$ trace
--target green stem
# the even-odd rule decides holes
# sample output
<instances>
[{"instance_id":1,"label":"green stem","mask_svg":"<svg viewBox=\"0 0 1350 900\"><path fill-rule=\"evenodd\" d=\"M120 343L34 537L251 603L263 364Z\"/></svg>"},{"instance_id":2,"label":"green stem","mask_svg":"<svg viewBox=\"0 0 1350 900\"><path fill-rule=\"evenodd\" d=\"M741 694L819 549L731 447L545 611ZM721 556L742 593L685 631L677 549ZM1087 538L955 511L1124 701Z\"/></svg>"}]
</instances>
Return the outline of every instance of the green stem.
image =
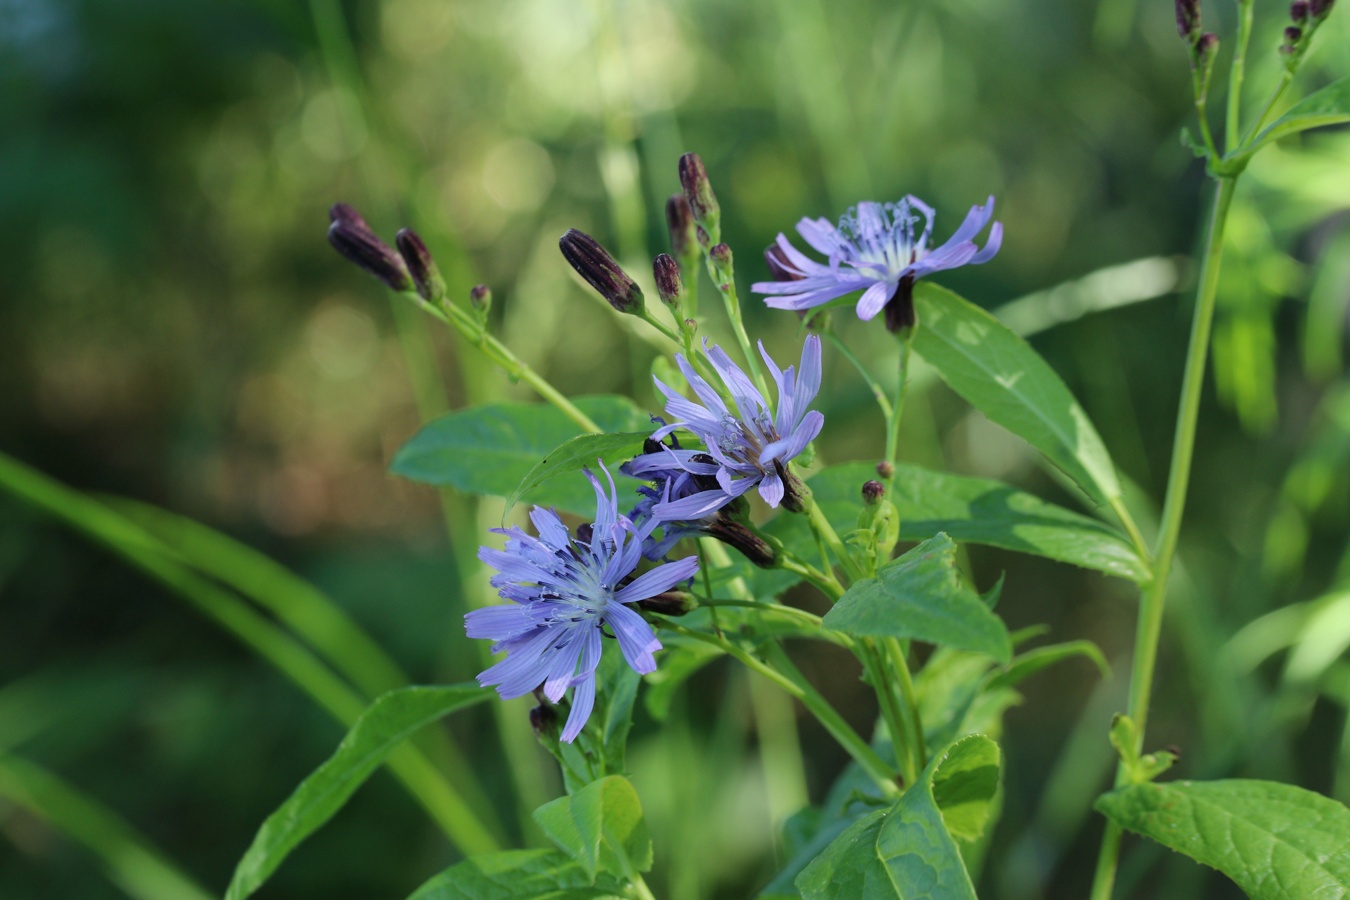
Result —
<instances>
[{"instance_id":1,"label":"green stem","mask_svg":"<svg viewBox=\"0 0 1350 900\"><path fill-rule=\"evenodd\" d=\"M757 609L764 612L780 614L786 617L798 619L818 630L816 636L835 644L848 648L856 646L854 640L846 634L827 628L820 617L802 609L772 602L766 602L748 599L698 597L700 606L715 607L735 607Z\"/></svg>"},{"instance_id":2,"label":"green stem","mask_svg":"<svg viewBox=\"0 0 1350 900\"><path fill-rule=\"evenodd\" d=\"M887 638L886 647L897 676L901 699L908 715L915 754L915 766L916 776L927 764L927 753L916 693L907 660L906 648L898 638Z\"/></svg>"},{"instance_id":3,"label":"green stem","mask_svg":"<svg viewBox=\"0 0 1350 900\"><path fill-rule=\"evenodd\" d=\"M803 704L873 780L889 795L895 792L894 772L796 669L777 644L771 641L763 647L764 652L773 656L775 665L760 659L724 637L694 630L668 619L660 618L656 622L661 627L690 638L719 648L756 672L772 681Z\"/></svg>"},{"instance_id":4,"label":"green stem","mask_svg":"<svg viewBox=\"0 0 1350 900\"><path fill-rule=\"evenodd\" d=\"M888 429L892 418L892 405L882 386L870 373L859 358L831 328L821 330L822 335L853 365L870 389L887 425Z\"/></svg>"},{"instance_id":5,"label":"green stem","mask_svg":"<svg viewBox=\"0 0 1350 900\"><path fill-rule=\"evenodd\" d=\"M724 301L727 316L753 379L761 395L767 399L769 395L758 357L753 348L744 327L735 281L733 267L729 262L724 271L715 264L709 255L707 261L708 271Z\"/></svg>"},{"instance_id":6,"label":"green stem","mask_svg":"<svg viewBox=\"0 0 1350 900\"><path fill-rule=\"evenodd\" d=\"M802 577L820 590L833 602L837 601L844 593L844 588L832 572L824 572L792 556L785 555L778 561L781 567Z\"/></svg>"},{"instance_id":7,"label":"green stem","mask_svg":"<svg viewBox=\"0 0 1350 900\"><path fill-rule=\"evenodd\" d=\"M1145 590L1139 610L1128 706L1129 714L1138 726L1139 742L1135 753L1141 752L1148 717L1168 582L1179 538L1192 462L1206 361L1215 308L1225 225L1236 183L1236 175L1219 178L1206 241L1178 413L1171 464L1154 559L1152 579ZM1104 835L1091 894L1092 900L1109 900L1117 866L1121 829L1109 821ZM1126 774L1123 763L1118 767L1116 785L1124 783Z\"/></svg>"},{"instance_id":8,"label":"green stem","mask_svg":"<svg viewBox=\"0 0 1350 900\"><path fill-rule=\"evenodd\" d=\"M890 734L902 781L905 786L912 785L919 770L915 766L916 755L909 720L904 711L903 705L896 691L896 681L887 662L887 652L873 639L865 639L857 655L864 667L865 679L873 688L877 698L880 712Z\"/></svg>"},{"instance_id":9,"label":"green stem","mask_svg":"<svg viewBox=\"0 0 1350 900\"><path fill-rule=\"evenodd\" d=\"M1294 78L1294 72L1285 67L1279 81L1257 117L1252 123L1244 135L1240 147L1247 148L1265 125L1276 105Z\"/></svg>"},{"instance_id":10,"label":"green stem","mask_svg":"<svg viewBox=\"0 0 1350 900\"><path fill-rule=\"evenodd\" d=\"M517 357L513 352L487 331L471 313L448 301L439 308L428 303L414 292L406 292L401 295L443 323L454 328L486 356L500 367L512 378L524 382L543 398L554 406L585 431L591 433L602 433L602 429L545 379Z\"/></svg>"},{"instance_id":11,"label":"green stem","mask_svg":"<svg viewBox=\"0 0 1350 900\"><path fill-rule=\"evenodd\" d=\"M885 460L891 468L891 473L888 477L886 486L888 497L893 493L894 477L894 468L898 455L901 418L908 388L909 378L908 372L914 329L906 329L900 343L898 370L898 381L895 400L891 407L891 413L887 421L887 432Z\"/></svg>"},{"instance_id":12,"label":"green stem","mask_svg":"<svg viewBox=\"0 0 1350 900\"><path fill-rule=\"evenodd\" d=\"M856 580L865 576L857 562L848 551L808 490L804 488L802 500L803 510L816 534L828 547L848 573L850 580Z\"/></svg>"},{"instance_id":13,"label":"green stem","mask_svg":"<svg viewBox=\"0 0 1350 900\"><path fill-rule=\"evenodd\" d=\"M1253 24L1253 0L1238 0L1239 10L1239 19L1236 48L1233 56L1229 78L1225 127L1225 147L1231 153L1238 145L1240 130L1240 110L1245 72L1245 62Z\"/></svg>"}]
</instances>

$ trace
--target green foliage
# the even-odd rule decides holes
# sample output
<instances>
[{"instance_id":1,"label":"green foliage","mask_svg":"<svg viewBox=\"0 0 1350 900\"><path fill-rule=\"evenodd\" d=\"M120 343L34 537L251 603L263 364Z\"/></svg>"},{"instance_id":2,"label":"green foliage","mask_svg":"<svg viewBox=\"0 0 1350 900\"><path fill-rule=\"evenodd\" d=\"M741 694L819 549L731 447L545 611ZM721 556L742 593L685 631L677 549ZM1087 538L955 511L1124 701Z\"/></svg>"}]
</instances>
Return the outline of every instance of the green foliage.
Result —
<instances>
[{"instance_id":1,"label":"green foliage","mask_svg":"<svg viewBox=\"0 0 1350 900\"><path fill-rule=\"evenodd\" d=\"M506 504L509 509L527 493L559 475L575 472L587 467L594 468L597 459L603 459L612 464L629 458L641 452L644 443L651 431L632 433L580 435L565 442L550 452L530 469L516 488L507 497Z\"/></svg>"},{"instance_id":2,"label":"green foliage","mask_svg":"<svg viewBox=\"0 0 1350 900\"><path fill-rule=\"evenodd\" d=\"M1223 780L1219 781L1131 784L1098 798L1096 808L1124 828L1143 835L1229 876L1254 900L1306 900L1313 897L1342 898L1350 895L1350 809L1321 795L1290 785L1254 780Z\"/></svg>"},{"instance_id":3,"label":"green foliage","mask_svg":"<svg viewBox=\"0 0 1350 900\"><path fill-rule=\"evenodd\" d=\"M1252 144L1248 156L1267 144L1309 129L1350 122L1350 78L1343 78L1301 99L1271 124L1265 128Z\"/></svg>"},{"instance_id":4,"label":"green foliage","mask_svg":"<svg viewBox=\"0 0 1350 900\"><path fill-rule=\"evenodd\" d=\"M921 324L914 334L914 348L956 392L991 420L1027 441L1082 488L1098 504L1108 504L1122 495L1113 463L1097 431L1058 375L1027 343L990 314L953 293L926 281L915 288L915 302Z\"/></svg>"},{"instance_id":5,"label":"green foliage","mask_svg":"<svg viewBox=\"0 0 1350 900\"><path fill-rule=\"evenodd\" d=\"M856 637L889 637L913 639L985 653L1004 663L1011 658L1011 643L1005 626L974 591L962 584L955 557L956 545L944 534L938 534L878 570L877 577L860 580L851 586L823 619L826 626Z\"/></svg>"},{"instance_id":6,"label":"green foliage","mask_svg":"<svg viewBox=\"0 0 1350 900\"><path fill-rule=\"evenodd\" d=\"M335 753L298 786L295 792L264 822L253 842L237 866L226 894L226 900L244 900L260 887L295 847L332 817L396 747L426 725L453 712L486 700L493 693L474 684L442 687L408 687L389 692L376 699L345 736Z\"/></svg>"},{"instance_id":7,"label":"green foliage","mask_svg":"<svg viewBox=\"0 0 1350 900\"><path fill-rule=\"evenodd\" d=\"M575 862L558 850L515 850L475 856L453 866L431 879L411 895L407 900L585 900L622 896L622 886L604 877L598 884Z\"/></svg>"},{"instance_id":8,"label":"green foliage","mask_svg":"<svg viewBox=\"0 0 1350 900\"><path fill-rule=\"evenodd\" d=\"M546 834L567 856L580 865L592 881L602 872L628 880L650 869L653 859L653 849L637 793L627 779L616 774L593 783L570 795L548 803L535 811L534 818Z\"/></svg>"},{"instance_id":9,"label":"green foliage","mask_svg":"<svg viewBox=\"0 0 1350 900\"><path fill-rule=\"evenodd\" d=\"M929 763L917 782L890 808L874 812L847 828L825 851L800 873L795 882L805 900L821 900L838 897L952 900L976 897L954 836L966 842L980 836L997 789L1000 754L997 745L985 736L973 735L958 741Z\"/></svg>"},{"instance_id":10,"label":"green foliage","mask_svg":"<svg viewBox=\"0 0 1350 900\"><path fill-rule=\"evenodd\" d=\"M396 453L390 470L404 477L477 495L508 496L585 515L595 512L594 492L585 479L540 480L533 491L522 485L522 472L537 475L535 468L558 448L580 434L578 426L551 405L515 403L490 403L451 413L426 424ZM578 397L575 404L607 432L633 433L649 425L649 416L626 398L617 396ZM572 461L593 465L594 458ZM639 448L642 438L633 438Z\"/></svg>"}]
</instances>

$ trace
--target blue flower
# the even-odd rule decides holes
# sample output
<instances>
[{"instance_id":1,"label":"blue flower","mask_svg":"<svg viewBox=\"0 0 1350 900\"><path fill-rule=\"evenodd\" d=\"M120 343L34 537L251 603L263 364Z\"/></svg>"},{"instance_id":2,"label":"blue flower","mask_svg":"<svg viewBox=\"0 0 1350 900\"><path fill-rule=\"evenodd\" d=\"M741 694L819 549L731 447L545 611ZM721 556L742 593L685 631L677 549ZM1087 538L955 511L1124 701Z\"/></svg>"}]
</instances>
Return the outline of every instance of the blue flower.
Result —
<instances>
[{"instance_id":1,"label":"blue flower","mask_svg":"<svg viewBox=\"0 0 1350 900\"><path fill-rule=\"evenodd\" d=\"M893 331L915 325L912 291L915 280L935 272L989 261L998 253L1002 238L1002 223L994 221L982 250L973 241L993 217L994 199L991 195L986 205L972 207L963 223L944 245L929 249L935 210L911 195L895 203L864 202L849 210L835 227L826 220L802 218L796 229L809 245L827 257L827 263L820 263L799 252L781 232L771 250L776 281L753 284L752 290L765 296L768 307L803 311L858 290L864 291L855 308L860 319L870 320L884 308L888 327ZM916 239L915 229L922 215L924 227Z\"/></svg>"},{"instance_id":2,"label":"blue flower","mask_svg":"<svg viewBox=\"0 0 1350 900\"><path fill-rule=\"evenodd\" d=\"M481 685L495 685L503 700L526 695L542 686L545 697L557 703L569 687L576 687L561 740L571 743L582 730L594 706L597 667L601 656L601 627L609 625L628 664L641 675L655 671L654 651L662 648L651 627L629 604L653 597L692 577L699 565L696 557L661 565L629 581L641 557L642 545L657 525L653 520L639 525L619 513L613 479L601 464L610 485L608 494L591 472L586 472L597 494L596 518L588 533L573 538L554 511L535 506L530 515L539 535L534 538L519 528L493 530L507 536L505 551L480 546L478 558L499 571L490 582L510 604L474 610L464 616L468 637L494 640L493 653L505 651L508 657L485 670L476 678Z\"/></svg>"},{"instance_id":3,"label":"blue flower","mask_svg":"<svg viewBox=\"0 0 1350 900\"><path fill-rule=\"evenodd\" d=\"M630 461L626 473L655 481L662 486L662 500L651 505L651 515L662 522L700 522L755 487L770 506L778 507L787 492L784 467L818 435L825 420L820 412L807 409L819 390L821 381L821 339L811 334L803 347L799 373L790 366L782 372L760 345L760 352L776 385L778 397L776 413L747 376L719 347L705 348L709 360L735 405L736 414L732 413L717 390L697 372L681 354L675 359L702 406L657 379L657 386L667 398L666 411L675 421L651 435L657 441L681 427L691 432L706 446L706 452L665 447Z\"/></svg>"}]
</instances>

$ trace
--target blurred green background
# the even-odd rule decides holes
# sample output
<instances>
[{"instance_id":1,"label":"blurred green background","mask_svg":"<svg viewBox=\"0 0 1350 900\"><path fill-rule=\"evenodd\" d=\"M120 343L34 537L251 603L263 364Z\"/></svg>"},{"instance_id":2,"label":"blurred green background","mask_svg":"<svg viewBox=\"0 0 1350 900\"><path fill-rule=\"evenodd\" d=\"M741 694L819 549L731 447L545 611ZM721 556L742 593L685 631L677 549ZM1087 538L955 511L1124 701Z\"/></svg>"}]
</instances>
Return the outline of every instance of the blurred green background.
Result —
<instances>
[{"instance_id":1,"label":"blurred green background","mask_svg":"<svg viewBox=\"0 0 1350 900\"><path fill-rule=\"evenodd\" d=\"M786 2L488 0L276 3L0 1L0 450L81 491L147 502L214 527L275 559L330 594L418 682L466 681L482 667L459 616L491 595L472 555L502 505L428 490L386 475L387 460L424 418L483 399L531 399L436 324L390 302L325 244L328 205L345 199L387 235L409 223L425 236L456 294L490 283L496 334L569 393L630 392L649 404L653 347L580 286L555 250L568 226L594 233L646 284L680 152L699 151L717 188L743 291L766 274L758 251L803 215L835 218L852 203L914 193L937 207L939 241L991 192L1007 237L994 263L943 275L941 282L989 308L1054 288L1004 310L1079 394L1146 511L1161 496L1189 319L1190 261L1206 185L1178 135L1192 113L1187 62L1168 3L1133 0L854 0ZM1350 388L1342 374L1350 296L1350 130L1273 147L1250 167L1234 210L1194 479L1150 742L1180 746L1182 776L1286 779L1350 802L1350 547ZM236 637L114 553L0 491L0 897L157 897L127 873L149 866L99 842L112 829L88 804L113 812L209 894L218 894L261 821L338 742L343 727ZM1012 627L1049 623L1056 639L1092 638L1118 666L1110 682L1076 662L1038 676L1006 721L1006 808L981 875L981 897L1083 896L1101 825L1088 803L1110 779L1106 724L1123 701L1136 598L1123 581L985 548L970 548L969 567L981 587L1008 573L1001 612ZM717 664L690 682L664 731L640 717L629 761L658 845L654 892L675 899L748 896L775 869L775 829L805 798L790 746L793 709L735 668ZM382 774L282 868L260 897L399 898L457 857L391 777ZM558 790L518 701L461 714L449 727L468 761L451 778L480 788L514 844L538 839L517 813ZM1005 480L1073 505L1028 450L930 381L908 406L903 459ZM835 462L879 454L883 435L864 384L828 350L821 457ZM1131 842L1120 896L1233 897L1219 876ZM797 648L802 666L862 729L874 712L853 671L824 649ZM1350 73L1350 10L1335 11L1299 79L1304 91ZM1257 102L1278 74L1283 5L1261 1L1248 79ZM802 720L805 783L817 801L845 760L826 735ZM794 355L796 320L745 297L749 328L777 354ZM886 371L894 352L883 330L835 316L846 339ZM1231 44L1231 4L1213 2L1205 25Z\"/></svg>"}]
</instances>

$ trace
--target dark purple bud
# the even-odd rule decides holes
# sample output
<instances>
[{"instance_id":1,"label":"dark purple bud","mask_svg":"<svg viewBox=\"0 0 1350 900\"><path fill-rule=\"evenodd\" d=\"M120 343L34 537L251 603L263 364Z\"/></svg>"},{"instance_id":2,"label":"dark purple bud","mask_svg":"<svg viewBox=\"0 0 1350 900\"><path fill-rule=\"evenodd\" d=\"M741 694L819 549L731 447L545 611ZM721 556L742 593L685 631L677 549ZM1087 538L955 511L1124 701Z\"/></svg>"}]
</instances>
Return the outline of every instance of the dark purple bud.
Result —
<instances>
[{"instance_id":1,"label":"dark purple bud","mask_svg":"<svg viewBox=\"0 0 1350 900\"><path fill-rule=\"evenodd\" d=\"M748 561L760 568L774 568L777 563L776 550L744 522L735 519L731 513L722 513L705 529L710 536L742 553ZM736 498L743 503L743 498Z\"/></svg>"},{"instance_id":2,"label":"dark purple bud","mask_svg":"<svg viewBox=\"0 0 1350 900\"><path fill-rule=\"evenodd\" d=\"M1303 36L1303 30L1294 26L1289 26L1284 29L1284 33L1285 43L1279 48L1281 53L1287 55L1295 53L1298 45Z\"/></svg>"},{"instance_id":3,"label":"dark purple bud","mask_svg":"<svg viewBox=\"0 0 1350 900\"><path fill-rule=\"evenodd\" d=\"M1334 3L1334 0L1309 0L1309 13L1312 18L1319 21L1328 15Z\"/></svg>"},{"instance_id":4,"label":"dark purple bud","mask_svg":"<svg viewBox=\"0 0 1350 900\"><path fill-rule=\"evenodd\" d=\"M358 215L344 204L338 204L330 213L333 217L328 233L329 242L340 254L378 279L395 291L403 292L412 288L412 281L403 258L392 248L380 241L369 229Z\"/></svg>"},{"instance_id":5,"label":"dark purple bud","mask_svg":"<svg viewBox=\"0 0 1350 900\"><path fill-rule=\"evenodd\" d=\"M731 265L733 256L731 250L727 244L723 243L719 243L711 248L708 252L709 257L715 265L720 268L725 268Z\"/></svg>"},{"instance_id":6,"label":"dark purple bud","mask_svg":"<svg viewBox=\"0 0 1350 900\"><path fill-rule=\"evenodd\" d=\"M775 243L764 250L764 257L768 268L774 281L791 281L800 280L806 277L796 272L786 254L779 245Z\"/></svg>"},{"instance_id":7,"label":"dark purple bud","mask_svg":"<svg viewBox=\"0 0 1350 900\"><path fill-rule=\"evenodd\" d=\"M697 601L689 594L679 591L668 591L649 598L637 601L637 606L647 611L669 616L682 616L698 607Z\"/></svg>"},{"instance_id":8,"label":"dark purple bud","mask_svg":"<svg viewBox=\"0 0 1350 900\"><path fill-rule=\"evenodd\" d=\"M643 295L641 290L604 248L590 236L572 228L562 236L559 243L562 254L573 268L618 312L628 314L641 314L643 307Z\"/></svg>"},{"instance_id":9,"label":"dark purple bud","mask_svg":"<svg viewBox=\"0 0 1350 900\"><path fill-rule=\"evenodd\" d=\"M868 480L862 487L862 497L865 503L870 506L875 504L885 495L885 488L880 482L873 480Z\"/></svg>"},{"instance_id":10,"label":"dark purple bud","mask_svg":"<svg viewBox=\"0 0 1350 900\"><path fill-rule=\"evenodd\" d=\"M1290 7L1290 18L1295 24L1302 25L1309 19L1310 6L1307 0L1296 0Z\"/></svg>"},{"instance_id":11,"label":"dark purple bud","mask_svg":"<svg viewBox=\"0 0 1350 900\"><path fill-rule=\"evenodd\" d=\"M888 479L894 475L894 465L887 461L882 461L876 464L876 470L879 476Z\"/></svg>"},{"instance_id":12,"label":"dark purple bud","mask_svg":"<svg viewBox=\"0 0 1350 900\"><path fill-rule=\"evenodd\" d=\"M1211 58L1218 48L1219 42L1217 35L1211 32L1205 32L1197 40L1195 46L1197 57L1202 65Z\"/></svg>"},{"instance_id":13,"label":"dark purple bud","mask_svg":"<svg viewBox=\"0 0 1350 900\"><path fill-rule=\"evenodd\" d=\"M330 208L329 215L332 222L341 221L350 223L359 228L370 231L369 227L365 221L353 207L345 203L340 202L335 204Z\"/></svg>"},{"instance_id":14,"label":"dark purple bud","mask_svg":"<svg viewBox=\"0 0 1350 900\"><path fill-rule=\"evenodd\" d=\"M481 312L485 313L490 309L492 301L492 293L489 287L485 284L479 284L472 288L470 292L470 302L472 307Z\"/></svg>"},{"instance_id":15,"label":"dark purple bud","mask_svg":"<svg viewBox=\"0 0 1350 900\"><path fill-rule=\"evenodd\" d=\"M790 469L779 462L775 461L777 471L784 484L784 494L781 504L788 512L799 513L805 510L803 499L809 495L809 490L799 477Z\"/></svg>"},{"instance_id":16,"label":"dark purple bud","mask_svg":"<svg viewBox=\"0 0 1350 900\"><path fill-rule=\"evenodd\" d=\"M718 203L711 187L705 167L697 153L686 153L680 158L678 167L680 180L684 194L695 220L711 233L715 232L720 211Z\"/></svg>"},{"instance_id":17,"label":"dark purple bud","mask_svg":"<svg viewBox=\"0 0 1350 900\"><path fill-rule=\"evenodd\" d=\"M1183 39L1194 40L1199 30L1201 17L1200 0L1174 0L1177 26L1179 34Z\"/></svg>"},{"instance_id":18,"label":"dark purple bud","mask_svg":"<svg viewBox=\"0 0 1350 900\"><path fill-rule=\"evenodd\" d=\"M538 737L556 737L558 730L558 716L553 706L542 702L537 706L531 708L529 715L531 726Z\"/></svg>"},{"instance_id":19,"label":"dark purple bud","mask_svg":"<svg viewBox=\"0 0 1350 900\"><path fill-rule=\"evenodd\" d=\"M429 302L439 302L445 296L445 284L429 251L419 235L411 229L405 227L396 234L396 245L406 264L420 296Z\"/></svg>"},{"instance_id":20,"label":"dark purple bud","mask_svg":"<svg viewBox=\"0 0 1350 900\"><path fill-rule=\"evenodd\" d=\"M905 275L899 281L896 289L884 308L886 327L893 333L913 329L917 324L917 314L913 300L913 287L916 278L912 275Z\"/></svg>"},{"instance_id":21,"label":"dark purple bud","mask_svg":"<svg viewBox=\"0 0 1350 900\"><path fill-rule=\"evenodd\" d=\"M673 309L679 309L684 293L684 287L680 274L679 265L672 256L663 253L656 256L653 262L653 274L658 293L662 301Z\"/></svg>"},{"instance_id":22,"label":"dark purple bud","mask_svg":"<svg viewBox=\"0 0 1350 900\"><path fill-rule=\"evenodd\" d=\"M671 247L674 254L678 257L683 258L696 251L698 238L692 211L683 194L675 194L668 199L665 209Z\"/></svg>"}]
</instances>

